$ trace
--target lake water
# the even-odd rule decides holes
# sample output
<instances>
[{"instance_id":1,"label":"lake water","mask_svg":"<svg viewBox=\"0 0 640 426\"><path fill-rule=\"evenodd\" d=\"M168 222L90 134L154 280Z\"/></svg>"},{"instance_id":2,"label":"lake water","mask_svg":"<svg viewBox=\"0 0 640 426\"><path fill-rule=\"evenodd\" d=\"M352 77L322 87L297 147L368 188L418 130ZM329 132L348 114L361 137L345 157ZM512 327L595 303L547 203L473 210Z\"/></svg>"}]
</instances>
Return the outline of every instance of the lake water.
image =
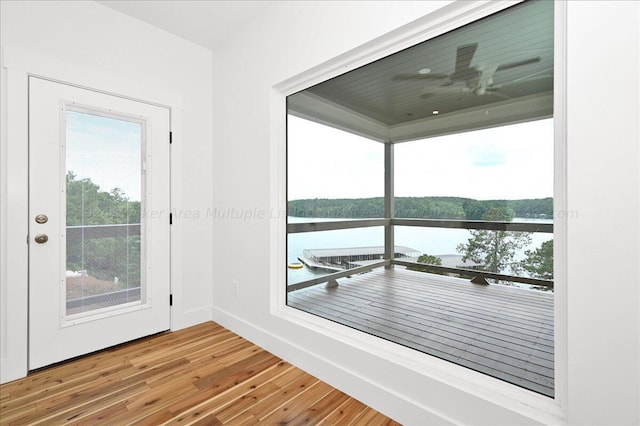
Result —
<instances>
[{"instance_id":1,"label":"lake water","mask_svg":"<svg viewBox=\"0 0 640 426\"><path fill-rule=\"evenodd\" d=\"M323 231L292 234L288 235L288 262L298 262L298 257L303 255L303 249L336 248L371 246L384 246L384 227L371 227L344 230ZM405 246L415 249L420 252L432 255L460 255L456 250L458 244L467 242L471 235L469 231L462 229L430 228L395 226L395 245L400 246ZM305 266L301 269L288 269L288 283L292 284L324 275L330 272L319 270L314 270ZM523 249L517 256L521 260L524 256L524 251L536 249L545 241L552 239L553 233L532 233L532 244ZM317 222L335 221L339 219L288 217L289 223ZM552 223L552 220L515 218L513 222L542 223Z\"/></svg>"}]
</instances>

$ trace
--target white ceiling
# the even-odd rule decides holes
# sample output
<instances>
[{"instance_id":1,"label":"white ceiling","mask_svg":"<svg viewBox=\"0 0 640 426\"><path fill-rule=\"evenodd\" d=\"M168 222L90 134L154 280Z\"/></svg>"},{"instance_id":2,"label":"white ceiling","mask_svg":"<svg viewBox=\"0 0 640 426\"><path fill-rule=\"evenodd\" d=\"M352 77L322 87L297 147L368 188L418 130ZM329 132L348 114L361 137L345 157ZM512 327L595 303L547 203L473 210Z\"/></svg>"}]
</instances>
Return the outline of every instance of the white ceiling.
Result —
<instances>
[{"instance_id":1,"label":"white ceiling","mask_svg":"<svg viewBox=\"0 0 640 426\"><path fill-rule=\"evenodd\" d=\"M205 0L96 0L101 4L130 16L167 31L205 47L213 49L236 31L276 6L276 2L262 1L229 1Z\"/></svg>"}]
</instances>

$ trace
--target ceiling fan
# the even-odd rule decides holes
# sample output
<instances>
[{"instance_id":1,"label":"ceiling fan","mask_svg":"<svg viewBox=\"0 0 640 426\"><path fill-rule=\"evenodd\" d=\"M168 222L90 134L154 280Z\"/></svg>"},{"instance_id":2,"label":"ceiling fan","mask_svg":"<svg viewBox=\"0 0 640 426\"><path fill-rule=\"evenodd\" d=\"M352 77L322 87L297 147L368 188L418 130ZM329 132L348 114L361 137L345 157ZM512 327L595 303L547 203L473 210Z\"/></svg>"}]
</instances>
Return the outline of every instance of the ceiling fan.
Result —
<instances>
[{"instance_id":1,"label":"ceiling fan","mask_svg":"<svg viewBox=\"0 0 640 426\"><path fill-rule=\"evenodd\" d=\"M478 46L478 42L462 45L457 48L455 69L452 73L448 74L431 73L431 69L425 68L418 71L418 74L402 75L398 75L393 78L395 80L445 80L441 87L453 86L456 83L463 81L465 84L461 91L474 93L476 95L483 95L489 92L494 92L500 89L501 85L494 85L493 77L496 72L512 69L518 67L540 62L540 57L533 57L528 59L501 64L479 65L470 66ZM436 93L425 93L422 97L430 97Z\"/></svg>"}]
</instances>

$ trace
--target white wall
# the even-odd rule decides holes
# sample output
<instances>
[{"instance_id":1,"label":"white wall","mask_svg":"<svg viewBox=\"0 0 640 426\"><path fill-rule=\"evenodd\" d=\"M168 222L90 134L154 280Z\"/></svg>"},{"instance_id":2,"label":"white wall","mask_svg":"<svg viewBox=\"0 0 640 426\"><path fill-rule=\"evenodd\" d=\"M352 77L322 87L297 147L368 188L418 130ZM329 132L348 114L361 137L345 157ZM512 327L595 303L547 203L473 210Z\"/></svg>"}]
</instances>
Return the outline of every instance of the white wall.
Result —
<instances>
[{"instance_id":1,"label":"white wall","mask_svg":"<svg viewBox=\"0 0 640 426\"><path fill-rule=\"evenodd\" d=\"M29 1L25 2L1 1L0 38L4 53L4 65L9 67L9 74L16 63L16 52L26 53L33 62L25 68L54 69L58 78L146 100L159 102L173 107L174 144L172 148L173 207L180 213L172 228L173 250L173 293L172 328L177 329L211 319L212 288L211 242L212 226L205 213L212 204L211 184L212 180L212 55L210 51L93 2ZM26 372L26 246L25 242L27 217L22 211L27 199L25 174L14 173L10 170L26 169L25 149L17 139L8 140L8 134L22 134L21 123L13 119L24 112L7 110L7 91L16 90L16 81L7 81L8 70L3 67L1 83L2 170L1 174L2 218L0 329L2 381L13 379Z\"/></svg>"},{"instance_id":2,"label":"white wall","mask_svg":"<svg viewBox=\"0 0 640 426\"><path fill-rule=\"evenodd\" d=\"M283 112L275 110L273 86L443 6L434 2L394 3L282 3L281 8L213 52L216 64L213 71L214 96L214 202L223 215L214 219L214 319L400 421L409 424L520 424L566 422L573 424L639 424L640 379L639 246L640 195L638 137L639 3L569 2L567 22L568 74L567 206L579 215L567 223L567 253L562 258L569 281L557 283L568 296L566 334L559 333L568 363L558 362L564 382L557 385L563 392L559 408L513 391L514 398L489 392L504 390L489 379L468 383L435 362L410 364L385 358L395 353L382 344L378 354L361 349L371 342L339 327L302 326L303 314L298 324L271 312L273 268L284 268L285 260L273 256L272 228L281 222L269 212L275 189L272 180L278 176L279 157L270 151L270 137ZM253 212L254 217L230 217L232 210ZM341 332L349 343L332 336ZM234 281L239 283L239 294L235 292Z\"/></svg>"},{"instance_id":3,"label":"white wall","mask_svg":"<svg viewBox=\"0 0 640 426\"><path fill-rule=\"evenodd\" d=\"M177 92L182 100L181 148L178 153L176 207L201 212L201 218L180 221L178 284L184 291L176 296L176 323L179 327L207 319L212 314L216 320L401 421L410 424L525 424L560 421L565 413L569 424L640 424L640 315L639 310L640 210L638 104L639 5L635 2L608 3L568 2L567 194L568 208L579 214L568 223L567 282L563 283L568 293L565 383L560 384L568 390L563 411L541 414L539 400L522 404L486 392L485 383L463 381L433 360L433 371L424 368L425 363L402 363L388 357L395 353L382 344L375 354L362 349L371 342L340 329L350 343L341 342L320 326L310 329L271 313L270 279L272 272L270 230L276 219L269 218L276 164L270 156L273 86L441 7L436 2L378 3L281 3L277 10L215 51L213 70L210 52L93 3L1 2L1 43L106 71L114 78ZM25 181L6 186L7 154L14 151L7 139L7 78L3 69L0 101L2 172L2 266L0 333L3 379L20 354L14 318L8 316L12 293L23 291L24 282L8 281L7 253L22 249L18 240L4 238L23 223L6 221L7 200L19 199ZM232 209L264 217L229 218ZM218 209L216 217L202 218L208 207ZM235 293L233 281L239 282L239 295ZM207 309L213 297L213 313Z\"/></svg>"},{"instance_id":4,"label":"white wall","mask_svg":"<svg viewBox=\"0 0 640 426\"><path fill-rule=\"evenodd\" d=\"M570 222L568 228L568 295L569 299L568 316L569 329L568 340L568 416L576 424L640 424L640 174L640 2L618 2L568 2L568 92L567 96L568 126L568 208L577 212L578 217ZM605 90L589 90L603 82L603 75L610 75Z\"/></svg>"}]
</instances>

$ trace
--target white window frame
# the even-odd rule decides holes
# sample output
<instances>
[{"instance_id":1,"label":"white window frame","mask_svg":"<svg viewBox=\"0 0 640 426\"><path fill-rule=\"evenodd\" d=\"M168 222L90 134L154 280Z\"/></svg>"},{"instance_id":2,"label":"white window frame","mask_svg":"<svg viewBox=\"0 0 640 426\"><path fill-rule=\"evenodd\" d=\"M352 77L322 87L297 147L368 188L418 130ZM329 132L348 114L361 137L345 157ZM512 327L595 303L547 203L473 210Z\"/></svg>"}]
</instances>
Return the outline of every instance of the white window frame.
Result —
<instances>
[{"instance_id":1,"label":"white window frame","mask_svg":"<svg viewBox=\"0 0 640 426\"><path fill-rule=\"evenodd\" d=\"M270 232L270 297L271 314L283 320L344 343L415 371L446 386L452 386L487 402L543 423L559 423L566 417L567 347L567 279L566 242L567 238L566 155L566 3L556 1L554 12L554 233L554 279L555 399L543 396L509 383L401 346L299 310L286 305L286 146L286 97L329 79L512 6L517 3L510 1L474 2L455 2L412 23L274 86L271 95L271 124L270 147L271 181L271 210L280 213L272 216Z\"/></svg>"}]
</instances>

